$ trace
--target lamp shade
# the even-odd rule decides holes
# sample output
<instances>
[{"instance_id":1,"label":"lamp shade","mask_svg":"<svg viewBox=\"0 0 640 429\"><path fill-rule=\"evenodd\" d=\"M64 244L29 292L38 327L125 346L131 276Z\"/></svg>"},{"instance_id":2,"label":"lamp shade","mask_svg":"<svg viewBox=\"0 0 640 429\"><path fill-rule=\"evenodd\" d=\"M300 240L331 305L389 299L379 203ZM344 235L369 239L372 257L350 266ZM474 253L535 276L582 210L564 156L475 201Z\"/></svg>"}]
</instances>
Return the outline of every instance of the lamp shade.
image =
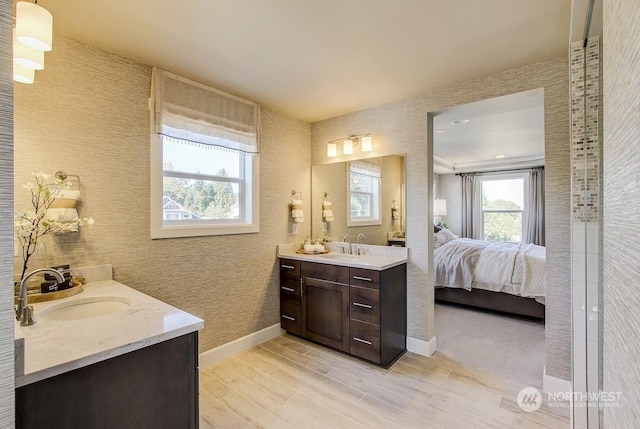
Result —
<instances>
[{"instance_id":1,"label":"lamp shade","mask_svg":"<svg viewBox=\"0 0 640 429\"><path fill-rule=\"evenodd\" d=\"M434 214L437 216L443 216L447 214L446 205L446 200L442 199L436 199L435 201Z\"/></svg>"},{"instance_id":2,"label":"lamp shade","mask_svg":"<svg viewBox=\"0 0 640 429\"><path fill-rule=\"evenodd\" d=\"M337 155L337 147L336 143L328 143L327 146L327 156L330 157L336 157Z\"/></svg>"},{"instance_id":3,"label":"lamp shade","mask_svg":"<svg viewBox=\"0 0 640 429\"><path fill-rule=\"evenodd\" d=\"M372 149L372 140L371 136L363 136L361 139L361 148L362 152L370 152Z\"/></svg>"},{"instance_id":4,"label":"lamp shade","mask_svg":"<svg viewBox=\"0 0 640 429\"><path fill-rule=\"evenodd\" d=\"M14 62L13 67L13 80L20 83L33 84L35 75L35 70L28 68Z\"/></svg>"},{"instance_id":5,"label":"lamp shade","mask_svg":"<svg viewBox=\"0 0 640 429\"><path fill-rule=\"evenodd\" d=\"M346 139L344 140L343 141L343 153L348 155L353 153L353 140L351 139Z\"/></svg>"},{"instance_id":6,"label":"lamp shade","mask_svg":"<svg viewBox=\"0 0 640 429\"><path fill-rule=\"evenodd\" d=\"M15 29L14 31L13 56L15 63L30 69L37 70L42 70L44 67L44 51L31 48L19 42L15 37Z\"/></svg>"},{"instance_id":7,"label":"lamp shade","mask_svg":"<svg viewBox=\"0 0 640 429\"><path fill-rule=\"evenodd\" d=\"M25 1L19 1L16 6L16 37L19 42L29 47L43 51L50 51L52 48L52 36L53 18L51 13L37 4Z\"/></svg>"}]
</instances>

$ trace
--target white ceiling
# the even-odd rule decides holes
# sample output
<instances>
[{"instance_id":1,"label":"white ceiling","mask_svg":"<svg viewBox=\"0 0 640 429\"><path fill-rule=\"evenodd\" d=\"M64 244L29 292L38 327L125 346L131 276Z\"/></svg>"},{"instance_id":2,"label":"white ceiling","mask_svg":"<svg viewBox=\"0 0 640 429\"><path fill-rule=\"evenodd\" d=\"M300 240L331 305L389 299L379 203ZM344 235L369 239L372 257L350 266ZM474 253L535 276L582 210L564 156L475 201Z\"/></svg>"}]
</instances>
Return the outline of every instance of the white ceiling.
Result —
<instances>
[{"instance_id":1,"label":"white ceiling","mask_svg":"<svg viewBox=\"0 0 640 429\"><path fill-rule=\"evenodd\" d=\"M446 110L434 116L434 157L436 173L441 174L464 171L479 171L485 169L510 168L528 165L539 165L544 162L544 90L537 89L459 106ZM457 121L469 121L461 124L452 124Z\"/></svg>"},{"instance_id":2,"label":"white ceiling","mask_svg":"<svg viewBox=\"0 0 640 429\"><path fill-rule=\"evenodd\" d=\"M281 110L295 117L311 122L358 110L493 73L566 54L568 48L571 5L570 0L320 0L39 0L54 16L54 32L146 64L154 65Z\"/></svg>"}]
</instances>

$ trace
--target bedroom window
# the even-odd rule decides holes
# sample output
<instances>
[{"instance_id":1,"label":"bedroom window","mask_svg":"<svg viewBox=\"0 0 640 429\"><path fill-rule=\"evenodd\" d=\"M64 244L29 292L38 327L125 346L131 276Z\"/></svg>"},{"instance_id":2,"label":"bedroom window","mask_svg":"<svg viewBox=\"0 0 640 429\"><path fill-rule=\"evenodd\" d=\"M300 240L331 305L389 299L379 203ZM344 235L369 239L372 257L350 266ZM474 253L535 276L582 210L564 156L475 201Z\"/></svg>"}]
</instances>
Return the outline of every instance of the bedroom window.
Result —
<instances>
[{"instance_id":1,"label":"bedroom window","mask_svg":"<svg viewBox=\"0 0 640 429\"><path fill-rule=\"evenodd\" d=\"M348 163L349 186L348 213L348 226L356 226L379 225L382 223L381 218L381 170L380 166L371 162L359 161L353 161Z\"/></svg>"},{"instance_id":2,"label":"bedroom window","mask_svg":"<svg viewBox=\"0 0 640 429\"><path fill-rule=\"evenodd\" d=\"M232 234L258 232L258 176L259 105L222 92L159 69L154 68L151 98L152 143L151 148L151 238L161 238Z\"/></svg>"},{"instance_id":3,"label":"bedroom window","mask_svg":"<svg viewBox=\"0 0 640 429\"><path fill-rule=\"evenodd\" d=\"M525 209L525 176L517 177L510 176L501 178L482 178L482 209L483 239L489 241L517 242L522 241L523 233L523 221Z\"/></svg>"}]
</instances>

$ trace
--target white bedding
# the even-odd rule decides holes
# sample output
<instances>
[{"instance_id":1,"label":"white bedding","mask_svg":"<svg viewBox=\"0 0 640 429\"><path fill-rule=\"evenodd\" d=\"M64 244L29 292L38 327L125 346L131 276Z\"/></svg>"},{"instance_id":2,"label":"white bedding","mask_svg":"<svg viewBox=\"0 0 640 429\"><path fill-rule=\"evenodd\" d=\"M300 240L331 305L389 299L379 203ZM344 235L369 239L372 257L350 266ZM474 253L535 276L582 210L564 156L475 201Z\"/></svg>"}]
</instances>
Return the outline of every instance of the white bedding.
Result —
<instances>
[{"instance_id":1,"label":"white bedding","mask_svg":"<svg viewBox=\"0 0 640 429\"><path fill-rule=\"evenodd\" d=\"M545 291L545 248L537 245L520 243L493 243L485 241L461 238L450 241L434 250L434 258L436 274L436 287L457 287L469 290L475 288L534 298L539 302L544 303Z\"/></svg>"}]
</instances>

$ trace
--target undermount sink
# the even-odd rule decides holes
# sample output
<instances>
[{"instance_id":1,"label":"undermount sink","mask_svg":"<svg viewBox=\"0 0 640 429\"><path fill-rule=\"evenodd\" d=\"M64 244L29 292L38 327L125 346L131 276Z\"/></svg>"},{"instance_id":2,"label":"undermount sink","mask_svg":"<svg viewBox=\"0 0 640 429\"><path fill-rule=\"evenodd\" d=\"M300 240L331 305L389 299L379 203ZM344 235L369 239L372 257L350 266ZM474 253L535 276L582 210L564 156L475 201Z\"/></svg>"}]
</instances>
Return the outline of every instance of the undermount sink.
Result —
<instances>
[{"instance_id":1,"label":"undermount sink","mask_svg":"<svg viewBox=\"0 0 640 429\"><path fill-rule=\"evenodd\" d=\"M132 302L126 298L111 296L98 296L96 297L89 297L71 300L47 308L40 313L40 317L50 320L77 320L93 318L103 316L125 310Z\"/></svg>"}]
</instances>

